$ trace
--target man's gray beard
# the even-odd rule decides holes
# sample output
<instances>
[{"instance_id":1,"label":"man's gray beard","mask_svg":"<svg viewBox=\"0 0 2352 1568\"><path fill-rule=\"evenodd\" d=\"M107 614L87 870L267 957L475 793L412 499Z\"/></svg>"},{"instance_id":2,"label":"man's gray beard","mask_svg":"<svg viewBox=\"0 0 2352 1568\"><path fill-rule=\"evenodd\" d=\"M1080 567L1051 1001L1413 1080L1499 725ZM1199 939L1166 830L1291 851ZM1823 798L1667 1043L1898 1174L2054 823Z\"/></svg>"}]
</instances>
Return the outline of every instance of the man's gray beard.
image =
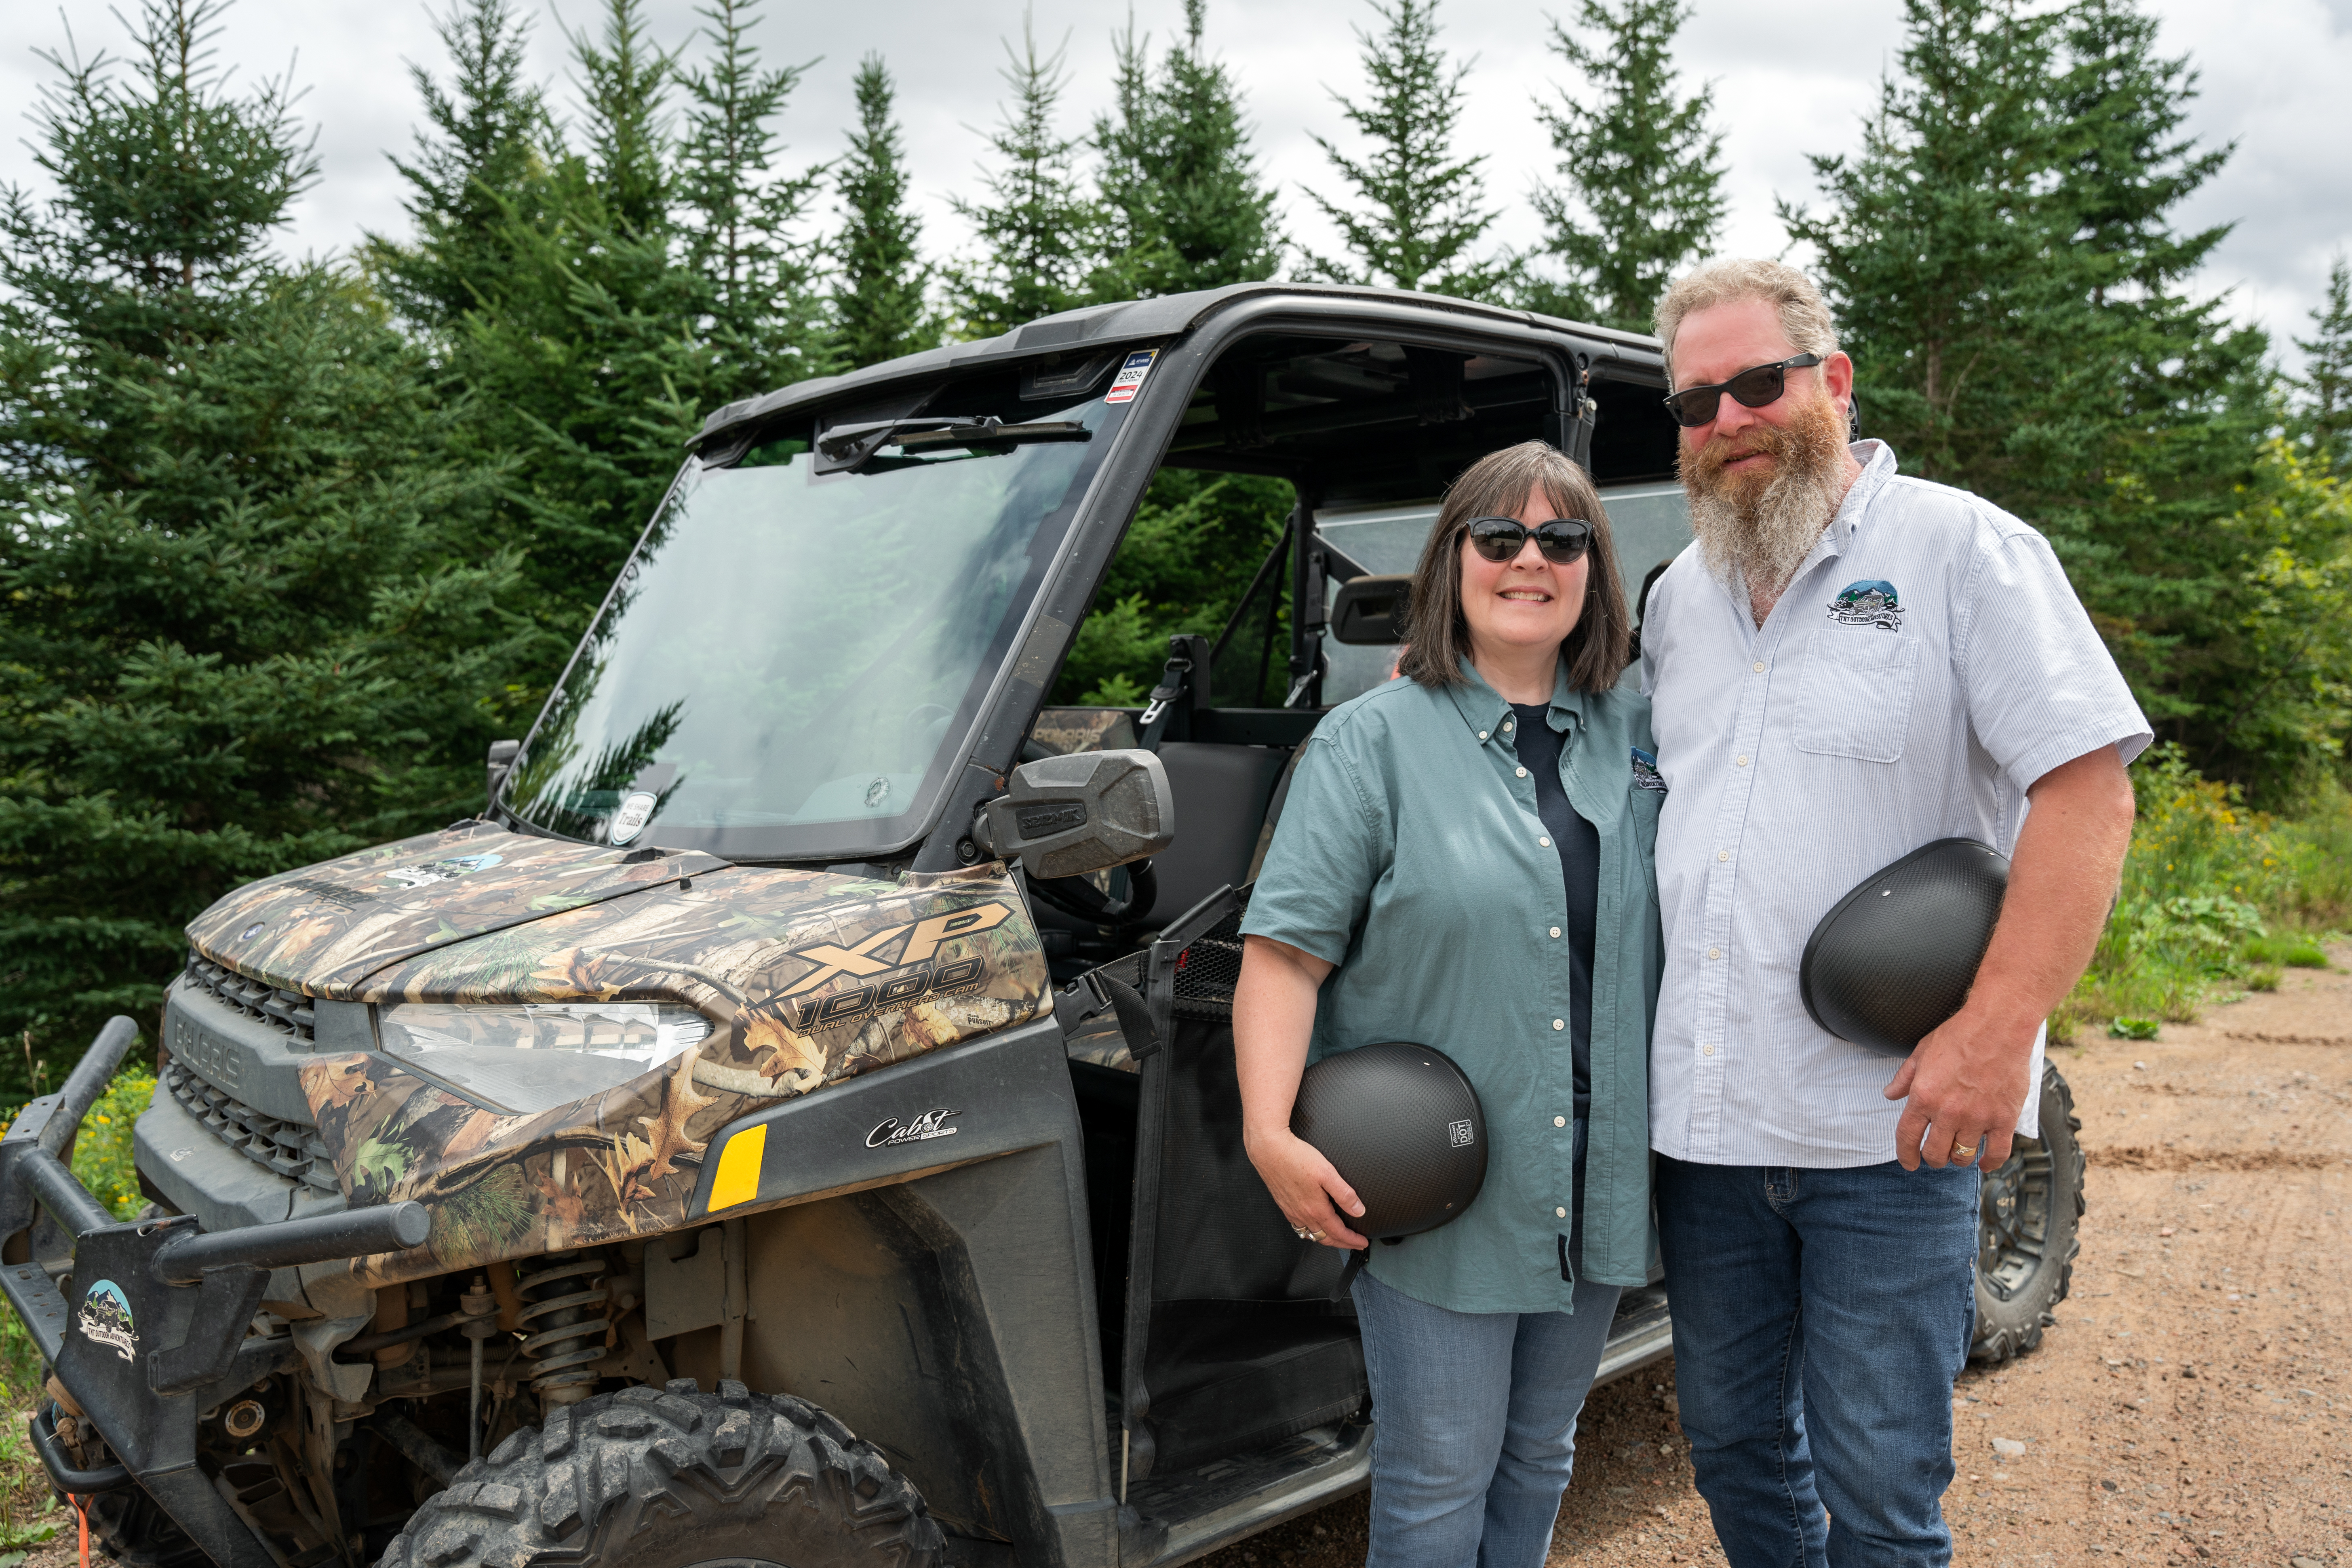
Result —
<instances>
[{"instance_id":1,"label":"man's gray beard","mask_svg":"<svg viewBox=\"0 0 2352 1568\"><path fill-rule=\"evenodd\" d=\"M1833 516L1840 499L1835 486L1836 471L1781 472L1748 508L1723 493L1690 497L1692 526L1707 568L1722 581L1743 583L1753 596L1776 597L1783 591Z\"/></svg>"},{"instance_id":2,"label":"man's gray beard","mask_svg":"<svg viewBox=\"0 0 2352 1568\"><path fill-rule=\"evenodd\" d=\"M1684 478L1693 531L1701 547L1703 562L1720 581L1741 583L1755 599L1777 599L1832 519L1843 499L1843 426L1834 405L1824 399L1819 407L1803 410L1776 443L1777 472L1762 489L1748 500L1718 472L1699 483L1685 461Z\"/></svg>"}]
</instances>

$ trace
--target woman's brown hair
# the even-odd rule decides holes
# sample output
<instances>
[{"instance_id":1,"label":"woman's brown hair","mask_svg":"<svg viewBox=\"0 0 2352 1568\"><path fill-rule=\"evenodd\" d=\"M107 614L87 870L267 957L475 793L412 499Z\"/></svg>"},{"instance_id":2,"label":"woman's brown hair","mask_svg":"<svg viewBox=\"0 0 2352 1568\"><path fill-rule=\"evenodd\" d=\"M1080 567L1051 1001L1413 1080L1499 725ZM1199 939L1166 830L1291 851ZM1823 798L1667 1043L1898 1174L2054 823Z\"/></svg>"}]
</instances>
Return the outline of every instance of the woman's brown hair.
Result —
<instances>
[{"instance_id":1,"label":"woman's brown hair","mask_svg":"<svg viewBox=\"0 0 2352 1568\"><path fill-rule=\"evenodd\" d=\"M1612 686L1630 660L1631 622L1609 521L1591 479L1581 467L1544 441L1529 441L1489 454L1464 472L1449 489L1412 578L1408 617L1410 642L1399 662L1397 672L1431 688L1464 684L1462 666L1469 655L1469 631L1461 603L1461 549L1468 522L1478 517L1512 515L1538 489L1557 517L1587 520L1592 526L1586 599L1577 625L1561 645L1571 687L1594 693Z\"/></svg>"}]
</instances>

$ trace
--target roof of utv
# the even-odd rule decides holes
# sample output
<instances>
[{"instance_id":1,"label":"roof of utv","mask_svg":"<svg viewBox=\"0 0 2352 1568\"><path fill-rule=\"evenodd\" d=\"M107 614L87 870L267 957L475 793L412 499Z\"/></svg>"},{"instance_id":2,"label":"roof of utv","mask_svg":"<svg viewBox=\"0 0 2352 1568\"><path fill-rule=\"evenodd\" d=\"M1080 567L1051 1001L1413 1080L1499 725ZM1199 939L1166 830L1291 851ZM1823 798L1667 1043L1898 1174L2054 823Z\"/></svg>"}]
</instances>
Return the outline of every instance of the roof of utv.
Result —
<instances>
[{"instance_id":1,"label":"roof of utv","mask_svg":"<svg viewBox=\"0 0 2352 1568\"><path fill-rule=\"evenodd\" d=\"M1632 352L1630 357L1654 362L1660 348L1654 338L1428 293L1358 286L1264 282L1084 308L1041 318L999 336L935 348L840 374L801 381L760 396L730 403L710 414L694 440L698 445L728 429L856 391L948 371L1089 347L1108 349L1120 343L1175 336L1240 301L1270 296L1291 296L1311 310L1318 304L1338 316L1353 304L1413 308L1435 317L1474 317L1488 322L1569 332L1599 347Z\"/></svg>"}]
</instances>

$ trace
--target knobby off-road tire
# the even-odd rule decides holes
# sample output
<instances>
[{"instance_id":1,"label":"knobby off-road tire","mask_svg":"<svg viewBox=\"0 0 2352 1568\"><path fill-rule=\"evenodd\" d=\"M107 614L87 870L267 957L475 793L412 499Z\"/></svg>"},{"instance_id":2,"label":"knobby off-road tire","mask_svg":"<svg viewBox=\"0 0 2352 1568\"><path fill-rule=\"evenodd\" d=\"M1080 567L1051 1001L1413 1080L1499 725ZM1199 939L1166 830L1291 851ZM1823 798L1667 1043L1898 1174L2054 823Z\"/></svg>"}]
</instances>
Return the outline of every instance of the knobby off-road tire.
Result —
<instances>
[{"instance_id":1,"label":"knobby off-road tire","mask_svg":"<svg viewBox=\"0 0 2352 1568\"><path fill-rule=\"evenodd\" d=\"M719 1394L701 1394L692 1380L676 1380L662 1389L635 1387L553 1410L542 1428L518 1431L419 1509L381 1559L381 1568L517 1568L530 1559L585 1568L679 1568L708 1563L777 1564L781 1568L933 1568L944 1556L944 1537L914 1487L833 1416L795 1398L751 1394L740 1383L721 1382Z\"/></svg>"},{"instance_id":2,"label":"knobby off-road tire","mask_svg":"<svg viewBox=\"0 0 2352 1568\"><path fill-rule=\"evenodd\" d=\"M2040 1106L2040 1139L2018 1138L2007 1163L1983 1178L1976 1288L1976 1321L1971 1359L1988 1363L2002 1362L2037 1348L2057 1304L2069 1294L2073 1263L2079 1251L2079 1222L2086 1207L2083 1189L2086 1162L2077 1137L2082 1122L2074 1113L2070 1089L2053 1065L2044 1062Z\"/></svg>"}]
</instances>

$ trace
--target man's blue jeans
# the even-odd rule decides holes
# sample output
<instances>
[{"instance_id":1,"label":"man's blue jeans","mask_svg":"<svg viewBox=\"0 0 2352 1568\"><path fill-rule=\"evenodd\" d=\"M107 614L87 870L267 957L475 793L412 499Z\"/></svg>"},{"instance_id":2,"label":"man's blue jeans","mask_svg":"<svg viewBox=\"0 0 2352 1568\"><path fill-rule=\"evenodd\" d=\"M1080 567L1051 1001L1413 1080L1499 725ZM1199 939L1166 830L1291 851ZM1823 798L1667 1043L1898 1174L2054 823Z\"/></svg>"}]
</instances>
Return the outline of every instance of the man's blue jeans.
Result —
<instances>
[{"instance_id":1,"label":"man's blue jeans","mask_svg":"<svg viewBox=\"0 0 2352 1568\"><path fill-rule=\"evenodd\" d=\"M1974 1168L1905 1172L1895 1163L1845 1169L1703 1165L1658 1157L1654 1185L1673 1316L1679 1418L1690 1441L1697 1483L1732 1568L1909 1568L1948 1563L1951 1545L1939 1500L1953 1477L1951 1392L1972 1338L1979 1175Z\"/></svg>"},{"instance_id":2,"label":"man's blue jeans","mask_svg":"<svg viewBox=\"0 0 2352 1568\"><path fill-rule=\"evenodd\" d=\"M1368 1568L1541 1568L1573 1462L1575 1421L1594 1375L1620 1292L1618 1287L1580 1283L1573 1293L1573 1313L1465 1313L1419 1301L1364 1273L1354 1283L1375 1423Z\"/></svg>"}]
</instances>

